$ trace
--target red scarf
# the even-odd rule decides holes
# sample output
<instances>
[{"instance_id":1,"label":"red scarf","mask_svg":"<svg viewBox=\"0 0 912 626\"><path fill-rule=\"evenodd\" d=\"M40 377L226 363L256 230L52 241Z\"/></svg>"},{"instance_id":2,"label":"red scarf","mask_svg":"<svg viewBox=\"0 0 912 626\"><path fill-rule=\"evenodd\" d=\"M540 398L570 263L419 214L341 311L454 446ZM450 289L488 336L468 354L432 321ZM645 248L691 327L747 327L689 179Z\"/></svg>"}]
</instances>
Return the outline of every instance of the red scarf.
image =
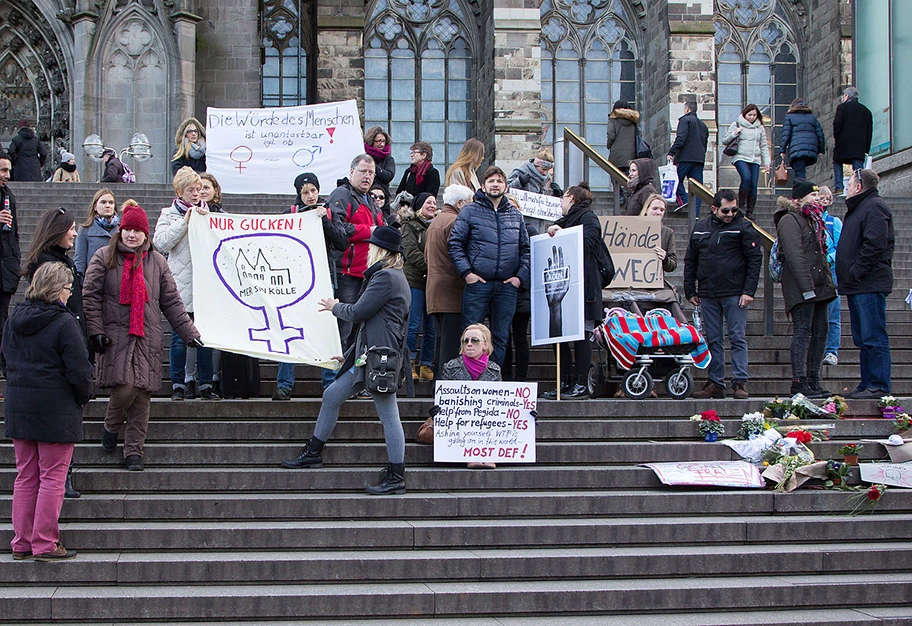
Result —
<instances>
[{"instance_id":1,"label":"red scarf","mask_svg":"<svg viewBox=\"0 0 912 626\"><path fill-rule=\"evenodd\" d=\"M384 159L391 154L391 147L388 143L383 149L379 149L365 143L364 145L366 153L373 158L378 159Z\"/></svg>"},{"instance_id":2,"label":"red scarf","mask_svg":"<svg viewBox=\"0 0 912 626\"><path fill-rule=\"evenodd\" d=\"M144 304L150 300L144 278L143 260L148 252L143 252L138 261L134 264L135 253L123 253L124 259L124 266L121 283L119 304L130 306L130 317L129 334L140 337L144 337Z\"/></svg>"},{"instance_id":3,"label":"red scarf","mask_svg":"<svg viewBox=\"0 0 912 626\"><path fill-rule=\"evenodd\" d=\"M473 381L477 381L488 365L489 355L483 353L481 357L474 359L467 357L464 353L462 356L464 365L465 365Z\"/></svg>"},{"instance_id":4,"label":"red scarf","mask_svg":"<svg viewBox=\"0 0 912 626\"><path fill-rule=\"evenodd\" d=\"M814 231L818 245L818 251L826 254L827 248L827 230L822 215L824 207L814 204L808 204L801 207L800 211L810 223Z\"/></svg>"},{"instance_id":5,"label":"red scarf","mask_svg":"<svg viewBox=\"0 0 912 626\"><path fill-rule=\"evenodd\" d=\"M425 160L419 164L410 166L409 170L415 173L415 181L417 185L421 185L427 172L432 166L431 160Z\"/></svg>"}]
</instances>

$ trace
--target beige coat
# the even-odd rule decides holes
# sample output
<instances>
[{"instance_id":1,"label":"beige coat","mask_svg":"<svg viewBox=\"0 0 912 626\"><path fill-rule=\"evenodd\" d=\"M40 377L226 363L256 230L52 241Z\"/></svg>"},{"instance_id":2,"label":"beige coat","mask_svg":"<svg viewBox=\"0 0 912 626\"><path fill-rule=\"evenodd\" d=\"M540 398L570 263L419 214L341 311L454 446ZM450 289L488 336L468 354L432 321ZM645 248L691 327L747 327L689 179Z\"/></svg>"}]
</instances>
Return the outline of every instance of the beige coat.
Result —
<instances>
[{"instance_id":1,"label":"beige coat","mask_svg":"<svg viewBox=\"0 0 912 626\"><path fill-rule=\"evenodd\" d=\"M424 251L427 265L426 309L429 314L440 313L460 313L462 309L462 296L465 283L455 269L448 252L448 239L458 213L456 209L449 205L444 205L444 209L431 222L427 231Z\"/></svg>"},{"instance_id":2,"label":"beige coat","mask_svg":"<svg viewBox=\"0 0 912 626\"><path fill-rule=\"evenodd\" d=\"M475 171L473 170L469 179L467 181L466 179L464 170L459 169L455 169L449 172L444 186L457 185L462 185L470 188L473 192L479 190L481 186Z\"/></svg>"}]
</instances>

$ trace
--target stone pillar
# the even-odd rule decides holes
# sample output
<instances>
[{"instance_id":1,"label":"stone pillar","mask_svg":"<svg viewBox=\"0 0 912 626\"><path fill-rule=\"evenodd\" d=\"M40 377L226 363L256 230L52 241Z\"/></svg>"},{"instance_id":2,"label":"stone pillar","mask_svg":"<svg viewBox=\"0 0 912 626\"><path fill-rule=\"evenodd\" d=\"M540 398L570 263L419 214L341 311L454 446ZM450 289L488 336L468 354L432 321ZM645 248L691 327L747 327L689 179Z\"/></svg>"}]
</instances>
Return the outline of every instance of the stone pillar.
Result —
<instances>
[{"instance_id":1,"label":"stone pillar","mask_svg":"<svg viewBox=\"0 0 912 626\"><path fill-rule=\"evenodd\" d=\"M176 85L175 104L172 111L173 118L179 121L183 120L194 115L196 94L196 25L202 18L191 13L182 11L171 14L174 35L179 57L177 64L178 74L175 81Z\"/></svg>"},{"instance_id":2,"label":"stone pillar","mask_svg":"<svg viewBox=\"0 0 912 626\"><path fill-rule=\"evenodd\" d=\"M494 29L493 82L494 141L496 164L508 173L521 164L540 148L543 136L543 127L541 97L541 52L540 37L541 29L540 8L516 8L514 2L499 0L495 5L493 12Z\"/></svg>"},{"instance_id":3,"label":"stone pillar","mask_svg":"<svg viewBox=\"0 0 912 626\"><path fill-rule=\"evenodd\" d=\"M250 0L219 0L215 2L197 3L201 21L196 26L196 46L199 53L195 69L196 76L194 112L197 118L204 122L206 107L252 108L261 107L262 97L260 72L261 62L261 45L257 10L259 4Z\"/></svg>"},{"instance_id":4,"label":"stone pillar","mask_svg":"<svg viewBox=\"0 0 912 626\"><path fill-rule=\"evenodd\" d=\"M94 77L91 69L93 61L89 57L89 50L97 25L97 14L87 11L75 13L72 19L74 53L72 73L70 77L70 86L72 102L70 110L70 132L72 139L73 152L76 156L77 167L84 181L97 180L100 176L100 166L88 157L82 148L82 144L87 136L93 133L98 133L97 102L95 95Z\"/></svg>"}]
</instances>

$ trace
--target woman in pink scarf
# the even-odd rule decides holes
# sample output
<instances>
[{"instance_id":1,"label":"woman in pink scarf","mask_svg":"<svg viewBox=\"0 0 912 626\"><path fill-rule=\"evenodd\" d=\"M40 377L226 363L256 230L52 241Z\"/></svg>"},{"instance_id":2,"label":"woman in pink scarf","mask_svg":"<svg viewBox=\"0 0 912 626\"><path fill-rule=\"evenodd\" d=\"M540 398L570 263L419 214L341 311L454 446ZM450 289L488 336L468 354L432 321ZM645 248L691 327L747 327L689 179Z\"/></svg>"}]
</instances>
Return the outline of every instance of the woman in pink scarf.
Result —
<instances>
[{"instance_id":1,"label":"woman in pink scarf","mask_svg":"<svg viewBox=\"0 0 912 626\"><path fill-rule=\"evenodd\" d=\"M472 324L463 331L461 342L460 356L448 361L443 367L442 375L437 378L443 380L456 380L490 382L498 382L502 380L500 367L489 357L493 351L493 344L490 330L484 324ZM474 462L467 465L471 469L494 469L497 465L487 462Z\"/></svg>"}]
</instances>

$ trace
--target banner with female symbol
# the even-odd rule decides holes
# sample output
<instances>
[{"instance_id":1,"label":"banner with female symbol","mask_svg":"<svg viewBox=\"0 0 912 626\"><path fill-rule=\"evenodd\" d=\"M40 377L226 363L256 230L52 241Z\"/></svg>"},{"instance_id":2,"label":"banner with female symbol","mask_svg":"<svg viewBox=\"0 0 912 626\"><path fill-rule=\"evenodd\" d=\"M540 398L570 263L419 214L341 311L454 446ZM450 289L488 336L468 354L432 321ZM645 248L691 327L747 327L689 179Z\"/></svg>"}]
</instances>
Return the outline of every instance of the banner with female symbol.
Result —
<instances>
[{"instance_id":1,"label":"banner with female symbol","mask_svg":"<svg viewBox=\"0 0 912 626\"><path fill-rule=\"evenodd\" d=\"M317 175L327 192L333 188L336 180L348 176L352 159L364 151L362 127L355 99L307 106L254 109L238 109L208 108L206 121L207 143L207 171L218 179L224 193L246 194L261 193L293 193L293 181L302 172L311 172Z\"/></svg>"},{"instance_id":2,"label":"banner with female symbol","mask_svg":"<svg viewBox=\"0 0 912 626\"><path fill-rule=\"evenodd\" d=\"M313 212L277 216L224 214L192 215L189 231L193 273L194 322L207 346L266 359L307 364L336 369L340 365L331 357L343 354L336 319L330 312L318 312L319 300L333 295L320 216Z\"/></svg>"},{"instance_id":3,"label":"banner with female symbol","mask_svg":"<svg viewBox=\"0 0 912 626\"><path fill-rule=\"evenodd\" d=\"M584 338L584 301L583 226L577 226L560 230L552 237L547 234L533 236L530 241L531 251L531 334L532 345L539 345L577 341Z\"/></svg>"}]
</instances>

